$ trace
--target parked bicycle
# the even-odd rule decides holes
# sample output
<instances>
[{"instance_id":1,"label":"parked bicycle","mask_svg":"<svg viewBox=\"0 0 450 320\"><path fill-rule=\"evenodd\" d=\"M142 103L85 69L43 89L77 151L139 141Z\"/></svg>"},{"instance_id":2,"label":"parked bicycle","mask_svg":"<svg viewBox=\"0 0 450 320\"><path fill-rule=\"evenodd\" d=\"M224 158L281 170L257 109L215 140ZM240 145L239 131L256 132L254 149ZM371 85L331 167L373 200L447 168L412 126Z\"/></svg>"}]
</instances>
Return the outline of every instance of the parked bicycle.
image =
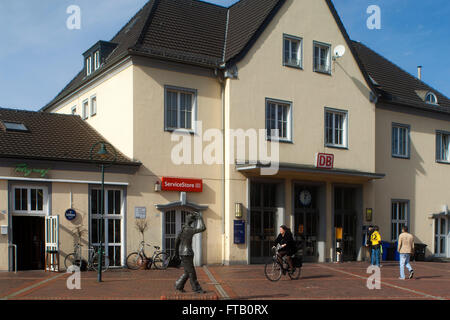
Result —
<instances>
[{"instance_id":1,"label":"parked bicycle","mask_svg":"<svg viewBox=\"0 0 450 320\"><path fill-rule=\"evenodd\" d=\"M266 278L271 281L276 281L280 280L281 276L288 274L291 280L297 280L300 276L301 272L302 262L301 256L295 255L291 256L294 267L294 271L289 273L290 269L285 255L282 259L282 263L279 262L277 253L280 248L280 245L275 246L277 247L272 248L273 254L269 261L265 264L265 268L264 270Z\"/></svg>"},{"instance_id":2,"label":"parked bicycle","mask_svg":"<svg viewBox=\"0 0 450 320\"><path fill-rule=\"evenodd\" d=\"M146 241L141 241L139 249L137 252L133 252L129 254L126 260L126 264L128 268L134 270L138 270L146 264L146 269L151 269L152 265L159 270L163 270L167 269L170 259L170 255L162 250L159 246L153 246L155 250L152 256L148 257L145 253L145 246L151 247L151 245L144 242Z\"/></svg>"},{"instance_id":3,"label":"parked bicycle","mask_svg":"<svg viewBox=\"0 0 450 320\"><path fill-rule=\"evenodd\" d=\"M66 270L73 265L79 267L81 271L85 269L94 271L98 270L98 266L99 260L98 250L92 246L89 246L88 253L88 261L84 260L82 256L82 247L84 246L79 243L75 244L74 252L66 256L64 262ZM103 251L102 271L104 272L108 270L109 266L109 259Z\"/></svg>"}]
</instances>

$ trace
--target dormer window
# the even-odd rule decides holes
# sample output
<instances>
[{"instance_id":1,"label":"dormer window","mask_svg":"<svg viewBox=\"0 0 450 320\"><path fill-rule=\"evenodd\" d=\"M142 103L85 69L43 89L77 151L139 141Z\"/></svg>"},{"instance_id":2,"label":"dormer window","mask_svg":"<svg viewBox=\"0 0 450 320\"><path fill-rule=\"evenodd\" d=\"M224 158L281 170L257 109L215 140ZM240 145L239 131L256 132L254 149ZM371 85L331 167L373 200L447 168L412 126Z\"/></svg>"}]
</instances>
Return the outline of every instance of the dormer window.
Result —
<instances>
[{"instance_id":1,"label":"dormer window","mask_svg":"<svg viewBox=\"0 0 450 320\"><path fill-rule=\"evenodd\" d=\"M88 57L86 60L86 75L89 76L92 72L92 57Z\"/></svg>"},{"instance_id":2,"label":"dormer window","mask_svg":"<svg viewBox=\"0 0 450 320\"><path fill-rule=\"evenodd\" d=\"M437 98L435 94L431 92L430 92L428 93L427 94L425 100L426 103L431 104L437 105L438 103L438 102Z\"/></svg>"},{"instance_id":3,"label":"dormer window","mask_svg":"<svg viewBox=\"0 0 450 320\"><path fill-rule=\"evenodd\" d=\"M105 64L107 58L111 53L117 46L117 44L109 42L103 41L99 41L84 53L83 54L85 61L86 76L89 76L101 68L103 64Z\"/></svg>"},{"instance_id":4,"label":"dormer window","mask_svg":"<svg viewBox=\"0 0 450 320\"><path fill-rule=\"evenodd\" d=\"M100 65L100 51L96 51L94 54L94 70L95 70L99 69Z\"/></svg>"}]
</instances>

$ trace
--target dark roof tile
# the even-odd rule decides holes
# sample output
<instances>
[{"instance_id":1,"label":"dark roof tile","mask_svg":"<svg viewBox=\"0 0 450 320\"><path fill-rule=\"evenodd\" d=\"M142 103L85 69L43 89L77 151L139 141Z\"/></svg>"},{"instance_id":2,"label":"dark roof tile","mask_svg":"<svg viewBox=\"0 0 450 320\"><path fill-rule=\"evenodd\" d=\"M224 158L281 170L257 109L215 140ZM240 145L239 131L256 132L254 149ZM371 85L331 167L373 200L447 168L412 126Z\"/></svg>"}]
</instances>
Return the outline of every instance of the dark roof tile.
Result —
<instances>
[{"instance_id":1,"label":"dark roof tile","mask_svg":"<svg viewBox=\"0 0 450 320\"><path fill-rule=\"evenodd\" d=\"M0 158L20 158L76 162L91 162L90 157L90 152L91 148L95 143L106 140L86 122L82 120L79 116L17 110L0 108ZM7 122L22 123L28 128L28 132L7 131L2 123ZM128 158L117 150L117 164L137 166L139 163Z\"/></svg>"},{"instance_id":2,"label":"dark roof tile","mask_svg":"<svg viewBox=\"0 0 450 320\"><path fill-rule=\"evenodd\" d=\"M425 110L450 113L450 100L444 95L417 78L413 76L382 56L361 43L353 41L353 45L362 64L365 69L370 76L376 83L376 89L380 95L380 101L390 102L418 108ZM420 92L431 92L436 94L439 105L432 105L424 102Z\"/></svg>"}]
</instances>

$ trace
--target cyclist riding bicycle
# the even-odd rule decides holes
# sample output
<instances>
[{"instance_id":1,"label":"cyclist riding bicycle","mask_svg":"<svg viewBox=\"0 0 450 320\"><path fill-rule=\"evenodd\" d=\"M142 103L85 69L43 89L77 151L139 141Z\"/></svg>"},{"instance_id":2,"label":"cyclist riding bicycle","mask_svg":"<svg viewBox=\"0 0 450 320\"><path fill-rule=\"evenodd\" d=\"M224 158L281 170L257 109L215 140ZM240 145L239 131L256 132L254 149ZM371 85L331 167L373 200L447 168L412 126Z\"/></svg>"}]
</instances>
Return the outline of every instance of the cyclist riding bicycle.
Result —
<instances>
[{"instance_id":1,"label":"cyclist riding bicycle","mask_svg":"<svg viewBox=\"0 0 450 320\"><path fill-rule=\"evenodd\" d=\"M283 258L285 255L289 266L289 273L293 273L295 270L292 260L291 256L296 253L296 246L291 230L287 226L283 225L280 228L280 233L276 239L274 249L276 245L280 244L281 246L277 254L277 258L280 264L283 265ZM285 273L285 270L282 271Z\"/></svg>"}]
</instances>

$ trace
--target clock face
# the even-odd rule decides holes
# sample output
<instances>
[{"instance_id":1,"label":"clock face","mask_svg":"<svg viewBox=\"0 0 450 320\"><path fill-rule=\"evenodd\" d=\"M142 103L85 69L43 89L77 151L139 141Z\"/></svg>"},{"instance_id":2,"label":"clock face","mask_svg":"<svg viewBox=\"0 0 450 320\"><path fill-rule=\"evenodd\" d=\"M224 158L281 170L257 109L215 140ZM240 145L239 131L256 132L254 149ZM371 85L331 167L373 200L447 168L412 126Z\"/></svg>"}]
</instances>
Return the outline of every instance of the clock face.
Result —
<instances>
[{"instance_id":1,"label":"clock face","mask_svg":"<svg viewBox=\"0 0 450 320\"><path fill-rule=\"evenodd\" d=\"M300 194L300 201L302 205L307 206L311 204L312 197L310 192L307 190L303 190Z\"/></svg>"}]
</instances>

